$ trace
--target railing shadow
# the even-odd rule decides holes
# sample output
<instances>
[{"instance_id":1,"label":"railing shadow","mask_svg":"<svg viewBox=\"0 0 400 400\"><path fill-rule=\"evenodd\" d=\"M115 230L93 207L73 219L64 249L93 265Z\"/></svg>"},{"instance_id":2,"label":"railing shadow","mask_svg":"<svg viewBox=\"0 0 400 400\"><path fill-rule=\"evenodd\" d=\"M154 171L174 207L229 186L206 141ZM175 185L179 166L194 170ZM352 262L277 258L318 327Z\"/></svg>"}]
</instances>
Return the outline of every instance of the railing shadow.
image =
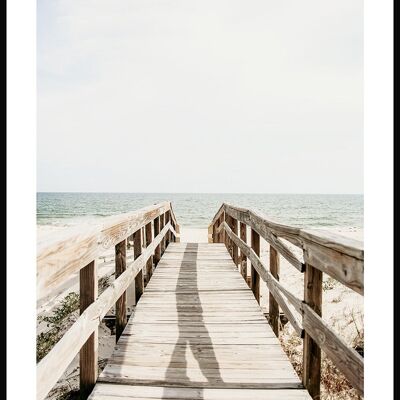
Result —
<instances>
[{"instance_id":1,"label":"railing shadow","mask_svg":"<svg viewBox=\"0 0 400 400\"><path fill-rule=\"evenodd\" d=\"M212 341L203 318L203 310L199 293L198 272L199 266L197 262L198 252L198 243L188 243L182 260L176 286L176 308L178 316L178 322L179 336L174 348L165 376L165 380L170 385L182 386L196 388L196 399L203 399L202 392L205 385L204 380L198 382L191 380L187 373L188 365L186 357L186 352L188 348L192 353L199 366L201 372L210 385L221 384L222 380L220 373L219 365L215 355ZM166 386L162 399L170 399L172 395L168 395L169 390ZM198 343L200 338L201 344Z\"/></svg>"}]
</instances>

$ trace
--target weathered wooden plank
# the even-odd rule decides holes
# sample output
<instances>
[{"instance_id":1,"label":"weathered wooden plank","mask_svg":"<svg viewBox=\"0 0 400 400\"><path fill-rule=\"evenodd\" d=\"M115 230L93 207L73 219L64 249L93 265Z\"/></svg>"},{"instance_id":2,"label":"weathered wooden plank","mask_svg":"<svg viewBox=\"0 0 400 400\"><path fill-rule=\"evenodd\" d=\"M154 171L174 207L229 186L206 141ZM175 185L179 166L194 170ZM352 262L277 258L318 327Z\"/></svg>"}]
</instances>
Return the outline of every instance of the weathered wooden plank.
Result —
<instances>
[{"instance_id":1,"label":"weathered wooden plank","mask_svg":"<svg viewBox=\"0 0 400 400\"><path fill-rule=\"evenodd\" d=\"M364 261L348 255L341 253L338 251L321 245L311 241L305 240L304 243L304 258L306 262L340 282L360 294L364 295Z\"/></svg>"},{"instance_id":2,"label":"weathered wooden plank","mask_svg":"<svg viewBox=\"0 0 400 400\"><path fill-rule=\"evenodd\" d=\"M166 211L166 213L164 215L164 225L170 222L171 217L170 216L170 211ZM170 231L168 231L165 238L165 247L169 247L168 246L171 240L170 239Z\"/></svg>"},{"instance_id":3,"label":"weathered wooden plank","mask_svg":"<svg viewBox=\"0 0 400 400\"><path fill-rule=\"evenodd\" d=\"M251 265L251 287L258 303L260 302L260 276L257 272L256 268L252 263ZM251 229L251 247L258 258L260 254L260 236L255 230Z\"/></svg>"},{"instance_id":4,"label":"weathered wooden plank","mask_svg":"<svg viewBox=\"0 0 400 400\"><path fill-rule=\"evenodd\" d=\"M116 341L117 343L125 327L127 322L126 303L126 293L125 290L117 300L115 308L116 324ZM116 279L125 272L126 268L126 240L123 240L115 246L115 277Z\"/></svg>"},{"instance_id":5,"label":"weathered wooden plank","mask_svg":"<svg viewBox=\"0 0 400 400\"><path fill-rule=\"evenodd\" d=\"M302 306L304 328L307 333L334 363L338 368L346 377L355 388L359 391L361 395L364 395L364 362L362 357L353 349L347 346L345 342L330 328L326 322L322 320L318 314L309 306L303 303Z\"/></svg>"},{"instance_id":6,"label":"weathered wooden plank","mask_svg":"<svg viewBox=\"0 0 400 400\"><path fill-rule=\"evenodd\" d=\"M309 334L306 327L303 344L303 383L313 399L320 399L321 361L321 350L317 343ZM318 270L309 264L306 264L306 270L304 276L304 302L317 313L320 317L322 313L322 272ZM303 319L303 327L305 325Z\"/></svg>"},{"instance_id":7,"label":"weathered wooden plank","mask_svg":"<svg viewBox=\"0 0 400 400\"><path fill-rule=\"evenodd\" d=\"M207 388L193 388L150 386L145 386L141 385L137 386L120 384L98 383L90 399L93 400L105 400L123 398L138 399L142 400L146 399L185 400L242 400L246 399L259 400L275 400L279 399L292 400L305 400L309 398L307 392L303 389L294 390L292 389L235 389L227 388L223 389Z\"/></svg>"},{"instance_id":8,"label":"weathered wooden plank","mask_svg":"<svg viewBox=\"0 0 400 400\"><path fill-rule=\"evenodd\" d=\"M170 204L166 202L140 209L134 212L105 218L103 224L86 229L81 229L83 227L67 229L53 235L50 241L39 243L37 250L37 301L49 295L69 279L72 274L76 273L82 268L94 260L103 252L129 236L142 226L152 220L157 216L169 209Z\"/></svg>"},{"instance_id":9,"label":"weathered wooden plank","mask_svg":"<svg viewBox=\"0 0 400 400\"><path fill-rule=\"evenodd\" d=\"M153 269L153 256L152 256L148 258L146 265L145 281L145 285L147 285L152 275ZM146 247L149 247L152 241L152 224L150 221L149 223L145 225L145 243ZM160 227L162 230L163 223L162 225L161 221L163 221L163 215L164 214L160 215ZM162 244L165 240L163 236L161 243L161 252L163 252Z\"/></svg>"},{"instance_id":10,"label":"weathered wooden plank","mask_svg":"<svg viewBox=\"0 0 400 400\"><path fill-rule=\"evenodd\" d=\"M135 278L135 303L137 304L142 295L144 291L144 278L143 269L140 269L137 274ZM133 234L134 248L134 258L135 260L141 255L142 251L142 240L141 229L139 229Z\"/></svg>"},{"instance_id":11,"label":"weathered wooden plank","mask_svg":"<svg viewBox=\"0 0 400 400\"><path fill-rule=\"evenodd\" d=\"M317 229L302 229L300 232L300 236L308 241L314 242L326 248L329 248L337 251L343 254L356 258L360 260L364 260L364 249L363 242L334 233L329 231Z\"/></svg>"},{"instance_id":12,"label":"weathered wooden plank","mask_svg":"<svg viewBox=\"0 0 400 400\"><path fill-rule=\"evenodd\" d=\"M161 250L160 245L156 247L154 255L154 264L156 267L159 262L161 257ZM159 233L160 229L160 217L156 217L154 220L154 234L155 238Z\"/></svg>"},{"instance_id":13,"label":"weathered wooden plank","mask_svg":"<svg viewBox=\"0 0 400 400\"><path fill-rule=\"evenodd\" d=\"M216 222L220 217L223 213L224 211L224 204L222 204L219 208L215 215L214 215L213 219L210 224L209 226L214 225Z\"/></svg>"},{"instance_id":14,"label":"weathered wooden plank","mask_svg":"<svg viewBox=\"0 0 400 400\"><path fill-rule=\"evenodd\" d=\"M241 249L240 251L240 270L241 274L246 281L247 279L247 258L245 254ZM240 222L240 238L243 242L247 243L247 225L242 222Z\"/></svg>"},{"instance_id":15,"label":"weathered wooden plank","mask_svg":"<svg viewBox=\"0 0 400 400\"><path fill-rule=\"evenodd\" d=\"M151 256L155 248L164 236L170 225L167 225L139 257L130 264L122 274L98 297L96 301L87 308L53 348L37 365L37 400L43 400L61 375L90 336L97 328L100 322L133 280L137 274L146 264L147 259Z\"/></svg>"},{"instance_id":16,"label":"weathered wooden plank","mask_svg":"<svg viewBox=\"0 0 400 400\"><path fill-rule=\"evenodd\" d=\"M273 292L272 294L270 290L269 297L269 315L270 323L275 334L279 336L280 315L279 314L279 306L277 302L274 297ZM270 272L273 277L277 280L279 280L280 266L279 259L279 255L275 248L270 245Z\"/></svg>"},{"instance_id":17,"label":"weathered wooden plank","mask_svg":"<svg viewBox=\"0 0 400 400\"><path fill-rule=\"evenodd\" d=\"M98 329L95 329L80 350L79 365L80 363L80 397L84 399L90 394L97 380L98 362ZM80 270L80 311L81 315L97 298L98 292L98 282L96 261L93 261L85 267Z\"/></svg>"},{"instance_id":18,"label":"weathered wooden plank","mask_svg":"<svg viewBox=\"0 0 400 400\"><path fill-rule=\"evenodd\" d=\"M166 242L165 237L161 242L160 246L161 252L161 257L164 253L166 248ZM160 229L164 229L163 228L165 225L165 214L161 214L163 215L160 215Z\"/></svg>"}]
</instances>

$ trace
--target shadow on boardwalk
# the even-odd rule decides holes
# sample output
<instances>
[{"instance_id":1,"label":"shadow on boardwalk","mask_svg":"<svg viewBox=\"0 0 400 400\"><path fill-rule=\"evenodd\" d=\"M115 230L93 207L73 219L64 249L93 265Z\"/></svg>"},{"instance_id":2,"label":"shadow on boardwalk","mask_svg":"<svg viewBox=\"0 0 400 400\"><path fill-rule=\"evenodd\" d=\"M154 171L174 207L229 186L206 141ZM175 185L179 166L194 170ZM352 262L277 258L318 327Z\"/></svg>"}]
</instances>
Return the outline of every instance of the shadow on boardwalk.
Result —
<instances>
[{"instance_id":1,"label":"shadow on boardwalk","mask_svg":"<svg viewBox=\"0 0 400 400\"><path fill-rule=\"evenodd\" d=\"M188 377L186 354L188 350L192 353L198 364L202 374L210 385L222 382L218 363L214 351L212 341L210 337L203 318L203 310L199 293L198 282L198 266L197 262L198 244L194 243L187 243L177 281L176 290L176 303L178 318L178 322L179 336L174 349L165 377L165 382L176 382L177 386L184 386L196 388L196 400L203 398L202 394L203 390L200 386L204 386L204 378L200 382L193 381ZM166 394L171 391L165 387L163 399L171 399L171 394ZM199 345L199 336L201 339L201 345Z\"/></svg>"}]
</instances>

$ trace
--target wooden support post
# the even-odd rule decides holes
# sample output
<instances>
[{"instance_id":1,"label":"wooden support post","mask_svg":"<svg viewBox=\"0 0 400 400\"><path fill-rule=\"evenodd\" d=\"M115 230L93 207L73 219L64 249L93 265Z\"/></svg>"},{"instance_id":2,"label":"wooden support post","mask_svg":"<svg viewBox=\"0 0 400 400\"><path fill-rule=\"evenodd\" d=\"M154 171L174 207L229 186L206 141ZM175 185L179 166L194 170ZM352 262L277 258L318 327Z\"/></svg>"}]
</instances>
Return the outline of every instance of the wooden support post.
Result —
<instances>
[{"instance_id":1,"label":"wooden support post","mask_svg":"<svg viewBox=\"0 0 400 400\"><path fill-rule=\"evenodd\" d=\"M144 291L144 278L143 269L141 269L138 273L135 278L135 303L137 304ZM134 259L136 259L141 255L142 251L142 237L141 233L142 231L143 230L139 229L133 234L134 250Z\"/></svg>"},{"instance_id":2,"label":"wooden support post","mask_svg":"<svg viewBox=\"0 0 400 400\"><path fill-rule=\"evenodd\" d=\"M126 303L126 290L116 302L115 316L116 318L116 341L118 341L125 327L127 322ZM119 243L115 246L115 280L126 270L126 239L125 239Z\"/></svg>"},{"instance_id":3,"label":"wooden support post","mask_svg":"<svg viewBox=\"0 0 400 400\"><path fill-rule=\"evenodd\" d=\"M165 224L165 214L162 214L159 216L160 220L160 231L164 228ZM161 242L160 245L161 257L164 254L165 250L165 237L164 237Z\"/></svg>"},{"instance_id":4,"label":"wooden support post","mask_svg":"<svg viewBox=\"0 0 400 400\"><path fill-rule=\"evenodd\" d=\"M170 212L168 209L165 214L164 226L167 225L171 218L170 216ZM169 247L168 246L170 242L170 232L169 230L166 234L165 247Z\"/></svg>"},{"instance_id":5,"label":"wooden support post","mask_svg":"<svg viewBox=\"0 0 400 400\"><path fill-rule=\"evenodd\" d=\"M175 228L176 233L179 234L180 234L180 226L178 225L176 225ZM176 236L178 237L175 237L175 242L178 243L180 242L180 236Z\"/></svg>"},{"instance_id":6,"label":"wooden support post","mask_svg":"<svg viewBox=\"0 0 400 400\"><path fill-rule=\"evenodd\" d=\"M225 236L225 244L229 253L231 257L233 256L232 249L232 242L228 235L226 233ZM225 221L230 228L232 228L232 224L231 221L232 217L230 216L231 215L225 214Z\"/></svg>"},{"instance_id":7,"label":"wooden support post","mask_svg":"<svg viewBox=\"0 0 400 400\"><path fill-rule=\"evenodd\" d=\"M237 267L239 263L238 249L238 246L232 241L232 257L234 262ZM236 219L232 218L231 219L231 228L233 233L237 235L238 235L238 222Z\"/></svg>"},{"instance_id":8,"label":"wooden support post","mask_svg":"<svg viewBox=\"0 0 400 400\"><path fill-rule=\"evenodd\" d=\"M224 230L221 230L218 234L218 243L224 243ZM224 219L224 212L222 212L220 217L219 218L218 228L222 223L223 225Z\"/></svg>"},{"instance_id":9,"label":"wooden support post","mask_svg":"<svg viewBox=\"0 0 400 400\"><path fill-rule=\"evenodd\" d=\"M146 263L145 284L147 285L152 275L153 265L153 258L154 257L150 256ZM150 221L145 227L145 242L147 248L151 243L152 241L152 225Z\"/></svg>"},{"instance_id":10,"label":"wooden support post","mask_svg":"<svg viewBox=\"0 0 400 400\"><path fill-rule=\"evenodd\" d=\"M175 242L175 236L171 231L170 233L170 238L171 242ZM173 220L172 219L171 217L171 222L170 220L172 228L175 230L175 224Z\"/></svg>"},{"instance_id":11,"label":"wooden support post","mask_svg":"<svg viewBox=\"0 0 400 400\"><path fill-rule=\"evenodd\" d=\"M258 303L260 302L260 277L253 265L251 265L251 286L250 286ZM257 255L258 257L260 254L260 237L258 233L252 229L251 230L251 247Z\"/></svg>"},{"instance_id":12,"label":"wooden support post","mask_svg":"<svg viewBox=\"0 0 400 400\"><path fill-rule=\"evenodd\" d=\"M317 344L306 331L304 338L303 347L303 384L310 394L313 399L319 399L320 397L321 360L321 350ZM322 272L307 263L304 275L304 302L308 305L320 316L322 315Z\"/></svg>"},{"instance_id":13,"label":"wooden support post","mask_svg":"<svg viewBox=\"0 0 400 400\"><path fill-rule=\"evenodd\" d=\"M81 348L79 361L80 367L80 398L85 399L89 396L97 380L98 366L98 329L96 329ZM80 313L81 313L96 300L98 293L98 282L97 269L95 261L93 261L80 270Z\"/></svg>"},{"instance_id":14,"label":"wooden support post","mask_svg":"<svg viewBox=\"0 0 400 400\"><path fill-rule=\"evenodd\" d=\"M246 282L247 280L247 258L243 253L241 250L240 259L240 270L241 274L245 280ZM247 242L247 227L245 223L241 222L240 223L240 237L246 244Z\"/></svg>"},{"instance_id":15,"label":"wooden support post","mask_svg":"<svg viewBox=\"0 0 400 400\"><path fill-rule=\"evenodd\" d=\"M218 241L217 227L218 223L219 220L218 220L213 224L212 229L212 243L217 243Z\"/></svg>"},{"instance_id":16,"label":"wooden support post","mask_svg":"<svg viewBox=\"0 0 400 400\"><path fill-rule=\"evenodd\" d=\"M156 238L160 231L160 217L156 217L154 220L154 238L155 236ZM158 245L155 250L154 255L154 265L156 266L158 263L161 257L161 252L160 245Z\"/></svg>"},{"instance_id":17,"label":"wooden support post","mask_svg":"<svg viewBox=\"0 0 400 400\"><path fill-rule=\"evenodd\" d=\"M280 321L279 310L279 306L277 302L273 296L271 292L269 292L269 313L270 323L274 332L277 337L279 336L279 329ZM280 265L279 255L274 247L270 245L270 271L273 276L279 281Z\"/></svg>"}]
</instances>

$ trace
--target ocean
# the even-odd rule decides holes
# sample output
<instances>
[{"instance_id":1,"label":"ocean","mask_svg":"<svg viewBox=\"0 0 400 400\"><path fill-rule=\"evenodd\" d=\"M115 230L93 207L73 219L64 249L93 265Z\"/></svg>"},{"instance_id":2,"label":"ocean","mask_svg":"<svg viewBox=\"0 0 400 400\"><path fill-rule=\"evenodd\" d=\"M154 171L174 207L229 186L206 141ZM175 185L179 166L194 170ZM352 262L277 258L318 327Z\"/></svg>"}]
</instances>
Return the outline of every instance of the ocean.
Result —
<instances>
[{"instance_id":1,"label":"ocean","mask_svg":"<svg viewBox=\"0 0 400 400\"><path fill-rule=\"evenodd\" d=\"M194 228L206 228L221 204L225 202L238 206L259 210L275 221L305 228L349 227L363 230L363 195L302 194L230 194L136 193L63 193L37 192L37 225L70 226L82 223L99 222L102 217L132 211L162 201L171 201L178 223L182 226Z\"/></svg>"}]
</instances>

